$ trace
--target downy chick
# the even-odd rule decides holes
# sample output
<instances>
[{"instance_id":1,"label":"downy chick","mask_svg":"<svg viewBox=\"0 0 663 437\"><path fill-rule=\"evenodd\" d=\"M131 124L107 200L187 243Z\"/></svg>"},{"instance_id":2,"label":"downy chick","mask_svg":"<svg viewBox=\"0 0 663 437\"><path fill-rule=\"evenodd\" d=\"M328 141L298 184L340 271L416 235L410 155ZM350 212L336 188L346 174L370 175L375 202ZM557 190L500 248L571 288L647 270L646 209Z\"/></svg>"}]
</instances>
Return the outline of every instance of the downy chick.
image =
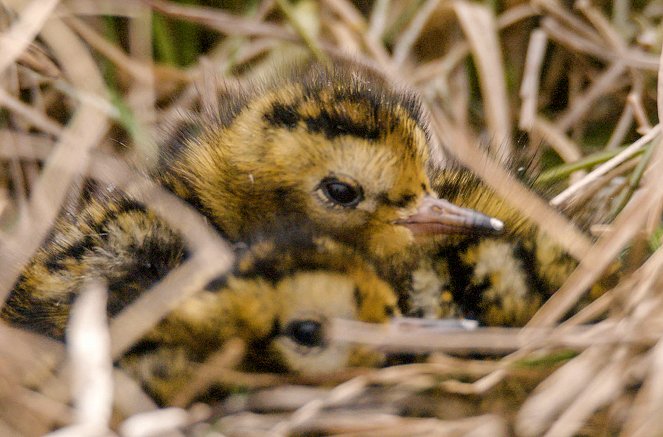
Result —
<instances>
[{"instance_id":1,"label":"downy chick","mask_svg":"<svg viewBox=\"0 0 663 437\"><path fill-rule=\"evenodd\" d=\"M276 219L304 218L336 238L356 245L379 259L401 255L415 244L415 237L445 233L500 232L502 223L474 211L461 209L438 197L431 187L427 173L431 145L425 119L416 96L387 82L376 73L355 63L337 60L335 65L325 65L311 61L292 66L238 93L222 96L217 121L209 124L193 119L181 129L181 134L164 152L158 178L169 189L195 206L231 240L243 240Z\"/></svg>"},{"instance_id":2,"label":"downy chick","mask_svg":"<svg viewBox=\"0 0 663 437\"><path fill-rule=\"evenodd\" d=\"M381 356L362 347L331 343L327 337L333 318L341 318L376 323L385 322L398 313L396 296L392 288L376 274L372 266L353 249L328 237L299 233L295 235L278 235L253 244L237 256L233 272L214 279L207 286L172 312L120 361L120 365L134 375L155 398L166 404L192 379L197 366L213 353L220 350L229 338L241 338L247 346L247 353L241 365L242 369L252 371L283 371L309 375L329 373L351 365L374 365L379 363Z\"/></svg>"},{"instance_id":3,"label":"downy chick","mask_svg":"<svg viewBox=\"0 0 663 437\"><path fill-rule=\"evenodd\" d=\"M195 117L181 129L180 135L165 142L161 148L161 161L153 176L162 185L197 208L225 236L234 241L246 240L277 222L306 222L339 240L355 246L387 268L407 264L413 247L425 236L453 233L499 233L503 223L472 210L459 208L439 198L431 188L428 176L430 140L419 103L414 95L389 84L377 74L357 64L340 60L336 66L305 62L282 70L241 92L221 96L218 114ZM87 276L106 277L110 290L128 303L182 261L184 254L178 235L141 204L118 192L88 195L81 213L64 212L51 236L24 271L9 298L9 307L3 310L4 317L56 336L62 336L63 318L60 308L69 303ZM118 308L109 307L112 315Z\"/></svg>"},{"instance_id":4,"label":"downy chick","mask_svg":"<svg viewBox=\"0 0 663 437\"><path fill-rule=\"evenodd\" d=\"M195 117L181 129L181 135L162 144L160 166L154 171L154 179L199 210L231 241L243 241L278 222L304 221L339 240L354 245L369 256L378 259L407 259L416 237L446 233L499 232L503 223L475 211L459 208L440 198L432 191L427 173L430 141L418 99L409 92L394 87L372 71L354 63L340 60L335 66L306 61L282 70L241 92L221 96L219 114ZM178 235L141 204L118 192L89 195L81 213L64 212L51 236L24 271L3 312L4 317L56 336L62 336L63 318L60 308L74 298L79 287L89 275L107 279L110 291L122 297L122 305L129 302L182 261L184 254ZM113 315L117 308L108 308Z\"/></svg>"},{"instance_id":5,"label":"downy chick","mask_svg":"<svg viewBox=\"0 0 663 437\"><path fill-rule=\"evenodd\" d=\"M469 235L447 238L429 256L424 257L419 269L414 272L412 288L402 308L406 314L430 317L463 317L475 319L485 326L523 326L549 297L561 286L577 265L577 261L567 253L518 210L513 207L468 170L458 167L439 171L432 176L432 185L437 192L444 193L448 200L463 207L476 208L505 222L505 231L501 236ZM589 300L599 296L615 278L610 273L590 290Z\"/></svg>"}]
</instances>

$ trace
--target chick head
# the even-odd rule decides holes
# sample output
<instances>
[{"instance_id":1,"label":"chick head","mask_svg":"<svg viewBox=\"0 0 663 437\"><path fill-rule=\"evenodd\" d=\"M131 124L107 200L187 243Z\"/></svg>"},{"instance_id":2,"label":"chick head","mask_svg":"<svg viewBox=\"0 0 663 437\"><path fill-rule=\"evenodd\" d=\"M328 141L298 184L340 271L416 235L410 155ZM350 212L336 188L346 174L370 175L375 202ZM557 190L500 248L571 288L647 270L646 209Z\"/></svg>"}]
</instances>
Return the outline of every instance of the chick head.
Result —
<instances>
[{"instance_id":1,"label":"chick head","mask_svg":"<svg viewBox=\"0 0 663 437\"><path fill-rule=\"evenodd\" d=\"M255 84L242 95L226 99L225 121L210 127L188 143L171 168L181 181L179 190L194 201L232 239L243 239L275 218L291 216L303 217L339 239L356 243L378 257L395 254L413 243L418 235L478 231L500 231L502 224L474 211L459 208L441 199L432 191L427 173L431 141L419 101L412 93L392 86L376 73L353 63L341 62L334 66L308 63L294 67L273 78Z\"/></svg>"},{"instance_id":2,"label":"chick head","mask_svg":"<svg viewBox=\"0 0 663 437\"><path fill-rule=\"evenodd\" d=\"M238 261L236 271L220 286L213 284L207 288L215 293L224 318L222 338L234 336L242 338L249 346L245 366L249 370L280 370L306 374L325 373L343 368L352 363L366 364L366 360L373 359L372 365L382 357L377 352L371 355L363 347L331 342L329 335L333 320L339 318L377 323L385 322L398 313L396 296L392 288L375 273L372 266L349 247L327 237L317 237L307 241L305 237L297 237L284 244L271 240L253 245Z\"/></svg>"}]
</instances>

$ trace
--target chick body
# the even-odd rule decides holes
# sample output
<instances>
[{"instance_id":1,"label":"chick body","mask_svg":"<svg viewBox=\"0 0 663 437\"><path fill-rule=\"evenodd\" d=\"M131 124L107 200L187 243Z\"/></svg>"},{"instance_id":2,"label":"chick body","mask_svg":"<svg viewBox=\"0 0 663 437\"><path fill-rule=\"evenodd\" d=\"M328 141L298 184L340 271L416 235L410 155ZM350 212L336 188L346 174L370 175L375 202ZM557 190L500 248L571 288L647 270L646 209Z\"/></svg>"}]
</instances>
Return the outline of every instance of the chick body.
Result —
<instances>
[{"instance_id":1,"label":"chick body","mask_svg":"<svg viewBox=\"0 0 663 437\"><path fill-rule=\"evenodd\" d=\"M82 286L88 279L101 279L107 284L111 297L108 304L109 315L113 316L185 259L186 251L181 237L162 220L142 204L115 191L109 191L91 196L78 214L62 214L48 238L23 271L0 312L0 318L19 326L59 339L63 338L70 306L79 294Z\"/></svg>"},{"instance_id":2,"label":"chick body","mask_svg":"<svg viewBox=\"0 0 663 437\"><path fill-rule=\"evenodd\" d=\"M520 212L469 171L462 168L449 168L435 173L431 178L434 189L457 205L478 209L505 222L505 232L501 235L471 235L448 237L420 258L420 265L413 275L412 285L402 307L405 313L427 317L465 317L475 319L486 326L523 326L549 297L561 286L577 265L577 261L565 251ZM581 305L599 296L615 278L609 274L590 290L589 297Z\"/></svg>"},{"instance_id":3,"label":"chick body","mask_svg":"<svg viewBox=\"0 0 663 437\"><path fill-rule=\"evenodd\" d=\"M238 256L233 272L214 279L200 292L175 309L121 360L121 365L141 381L149 392L164 403L173 398L191 378L198 364L220 349L229 338L241 338L249 348L241 367L246 370L283 371L307 374L326 373L354 364L373 364L377 362L361 362L369 357L379 361L379 353L371 354L359 347L331 343L327 337L333 318L342 318L376 323L385 322L398 313L396 296L389 284L381 279L370 264L353 249L328 237L299 234L285 241L281 235L256 243Z\"/></svg>"}]
</instances>

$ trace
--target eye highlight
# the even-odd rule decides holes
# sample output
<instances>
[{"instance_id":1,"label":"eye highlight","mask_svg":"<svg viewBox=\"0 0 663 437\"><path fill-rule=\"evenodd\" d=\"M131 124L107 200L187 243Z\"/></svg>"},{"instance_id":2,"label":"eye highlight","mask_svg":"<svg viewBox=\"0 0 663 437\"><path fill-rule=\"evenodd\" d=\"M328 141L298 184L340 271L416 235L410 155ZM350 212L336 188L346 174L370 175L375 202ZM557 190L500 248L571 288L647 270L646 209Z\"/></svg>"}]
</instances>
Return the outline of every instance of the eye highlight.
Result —
<instances>
[{"instance_id":1,"label":"eye highlight","mask_svg":"<svg viewBox=\"0 0 663 437\"><path fill-rule=\"evenodd\" d=\"M284 330L284 334L300 345L308 347L316 347L324 345L324 337L323 326L319 321L311 320L297 320L289 323Z\"/></svg>"},{"instance_id":2,"label":"eye highlight","mask_svg":"<svg viewBox=\"0 0 663 437\"><path fill-rule=\"evenodd\" d=\"M327 177L320 182L319 187L324 195L333 203L345 207L355 207L363 198L363 192L360 186L355 186L349 183L342 181L335 177Z\"/></svg>"}]
</instances>

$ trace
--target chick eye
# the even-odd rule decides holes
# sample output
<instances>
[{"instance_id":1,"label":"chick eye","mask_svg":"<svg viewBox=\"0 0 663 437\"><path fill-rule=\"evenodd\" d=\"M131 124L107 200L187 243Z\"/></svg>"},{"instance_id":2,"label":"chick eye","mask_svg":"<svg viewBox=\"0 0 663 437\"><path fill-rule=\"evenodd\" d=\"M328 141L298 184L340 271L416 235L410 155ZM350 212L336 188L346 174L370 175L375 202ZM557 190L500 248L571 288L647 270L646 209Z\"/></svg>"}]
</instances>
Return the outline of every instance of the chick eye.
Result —
<instances>
[{"instance_id":1,"label":"chick eye","mask_svg":"<svg viewBox=\"0 0 663 437\"><path fill-rule=\"evenodd\" d=\"M334 178L326 178L321 181L320 186L322 191L328 199L337 204L346 207L354 207L362 200L363 196L361 188L352 185Z\"/></svg>"},{"instance_id":2,"label":"chick eye","mask_svg":"<svg viewBox=\"0 0 663 437\"><path fill-rule=\"evenodd\" d=\"M297 343L307 347L314 347L323 345L324 341L324 336L322 324L320 322L313 320L297 320L289 323L285 329L285 335L289 337Z\"/></svg>"}]
</instances>

